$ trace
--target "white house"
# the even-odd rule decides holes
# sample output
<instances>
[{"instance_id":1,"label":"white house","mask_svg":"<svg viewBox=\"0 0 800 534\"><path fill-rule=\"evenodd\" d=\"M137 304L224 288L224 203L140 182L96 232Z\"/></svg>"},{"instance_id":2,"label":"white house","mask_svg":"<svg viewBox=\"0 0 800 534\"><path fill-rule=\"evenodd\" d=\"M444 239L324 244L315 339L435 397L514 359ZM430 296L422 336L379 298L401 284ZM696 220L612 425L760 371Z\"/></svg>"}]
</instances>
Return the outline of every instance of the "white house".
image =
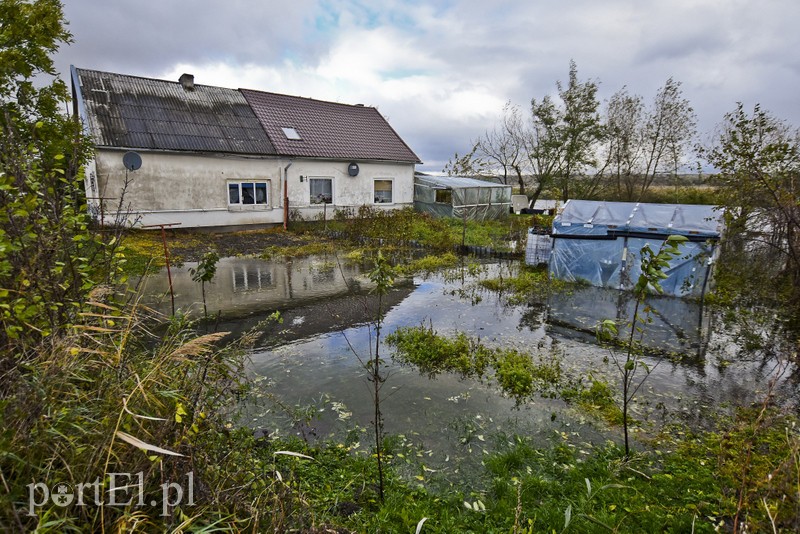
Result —
<instances>
[{"instance_id":1,"label":"white house","mask_svg":"<svg viewBox=\"0 0 800 534\"><path fill-rule=\"evenodd\" d=\"M193 76L185 74L176 82L111 73L71 67L74 110L95 142L96 153L86 172L86 192L90 207L105 223L115 219L119 205L131 211L127 222L142 225L179 223L184 227L281 224L297 214L307 219L342 208L371 205L384 210L413 205L414 167L420 160L374 107L336 103L252 90L238 90L195 84Z\"/></svg>"}]
</instances>

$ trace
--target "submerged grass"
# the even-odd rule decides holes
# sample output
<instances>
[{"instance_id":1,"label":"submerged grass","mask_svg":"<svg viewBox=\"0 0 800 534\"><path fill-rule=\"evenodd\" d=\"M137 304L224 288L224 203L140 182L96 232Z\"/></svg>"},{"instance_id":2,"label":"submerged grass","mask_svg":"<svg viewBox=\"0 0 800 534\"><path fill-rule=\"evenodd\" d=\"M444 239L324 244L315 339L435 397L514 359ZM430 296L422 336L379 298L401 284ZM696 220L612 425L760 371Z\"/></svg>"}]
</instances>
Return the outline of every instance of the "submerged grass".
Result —
<instances>
[{"instance_id":1,"label":"submerged grass","mask_svg":"<svg viewBox=\"0 0 800 534\"><path fill-rule=\"evenodd\" d=\"M553 395L562 385L563 375L559 359L555 357L534 359L531 355L511 349L491 348L461 332L450 338L438 334L429 326L422 326L400 327L386 338L387 344L396 348L395 359L402 363L416 366L420 371L432 377L443 372L455 372L463 377L490 378L496 380L503 393L514 399L517 405L538 395ZM486 374L491 368L493 375Z\"/></svg>"},{"instance_id":2,"label":"submerged grass","mask_svg":"<svg viewBox=\"0 0 800 534\"><path fill-rule=\"evenodd\" d=\"M260 256L262 259L285 258L294 258L315 255L325 255L334 253L336 249L335 245L330 242L323 241L321 242L312 242L300 245L278 246L268 246Z\"/></svg>"},{"instance_id":3,"label":"submerged grass","mask_svg":"<svg viewBox=\"0 0 800 534\"><path fill-rule=\"evenodd\" d=\"M447 252L443 254L429 255L403 263L396 268L397 273L403 275L409 275L417 273L429 274L444 269L454 267L458 264L458 258L453 252Z\"/></svg>"},{"instance_id":4,"label":"submerged grass","mask_svg":"<svg viewBox=\"0 0 800 534\"><path fill-rule=\"evenodd\" d=\"M563 289L565 285L563 281L550 279L546 268L520 265L516 273L510 276L481 279L478 283L483 288L503 294L508 304L520 304L532 300L545 301L551 292Z\"/></svg>"}]
</instances>

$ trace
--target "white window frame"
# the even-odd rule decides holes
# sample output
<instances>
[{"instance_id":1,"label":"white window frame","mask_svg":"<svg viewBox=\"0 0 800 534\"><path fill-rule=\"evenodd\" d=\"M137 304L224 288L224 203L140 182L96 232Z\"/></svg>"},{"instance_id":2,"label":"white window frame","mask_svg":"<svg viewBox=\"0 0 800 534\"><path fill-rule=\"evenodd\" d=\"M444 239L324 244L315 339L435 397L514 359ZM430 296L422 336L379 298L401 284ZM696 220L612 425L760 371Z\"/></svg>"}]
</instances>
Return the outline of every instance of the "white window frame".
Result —
<instances>
[{"instance_id":1,"label":"white window frame","mask_svg":"<svg viewBox=\"0 0 800 534\"><path fill-rule=\"evenodd\" d=\"M373 178L373 188L372 192L373 204L380 205L391 205L395 203L394 194L394 178ZM376 200L376 181L389 182L391 185L391 198L389 202L380 202Z\"/></svg>"},{"instance_id":2,"label":"white window frame","mask_svg":"<svg viewBox=\"0 0 800 534\"><path fill-rule=\"evenodd\" d=\"M309 205L314 206L333 205L335 202L335 182L333 177L325 176L308 176L309 190L308 188L309 193L307 197L308 199ZM330 202L313 202L311 197L312 181L315 180L327 180L330 182L331 198Z\"/></svg>"},{"instance_id":3,"label":"white window frame","mask_svg":"<svg viewBox=\"0 0 800 534\"><path fill-rule=\"evenodd\" d=\"M227 204L229 209L266 209L271 208L271 184L270 180L251 179L253 180L230 180L226 182L226 189L225 193L227 198ZM255 195L259 185L264 185L266 197L264 202L258 202L256 197L253 203L243 203L244 196L243 185L251 185ZM237 186L237 190L238 202L231 202L231 186Z\"/></svg>"}]
</instances>

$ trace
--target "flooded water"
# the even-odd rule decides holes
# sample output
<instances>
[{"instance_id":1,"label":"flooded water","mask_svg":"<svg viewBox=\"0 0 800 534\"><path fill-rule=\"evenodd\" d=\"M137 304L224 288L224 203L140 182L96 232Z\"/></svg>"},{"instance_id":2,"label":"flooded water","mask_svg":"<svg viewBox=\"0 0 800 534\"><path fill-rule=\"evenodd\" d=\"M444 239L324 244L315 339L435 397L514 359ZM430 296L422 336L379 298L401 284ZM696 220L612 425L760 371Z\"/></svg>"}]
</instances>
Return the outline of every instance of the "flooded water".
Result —
<instances>
[{"instance_id":1,"label":"flooded water","mask_svg":"<svg viewBox=\"0 0 800 534\"><path fill-rule=\"evenodd\" d=\"M372 393L364 365L375 346L375 330L369 322L378 304L367 276L358 267L329 256L290 261L270 261L235 258L221 259L214 283L206 285L209 314L219 313L218 329L238 331L259 327L259 345L252 353L250 371L260 384L248 407L245 424L270 435L296 434L308 439L345 436L355 449L371 446ZM447 336L463 331L489 345L527 351L536 357L560 359L566 372L574 376L595 376L616 385L619 379L610 351L595 344L594 325L605 318L621 318L633 310L624 293L585 287L551 296L548 301L509 305L504 296L481 289L476 282L481 278L512 274L518 263L496 262L462 267L424 277L399 279L384 301L386 311L382 337L402 326L427 325ZM607 440L618 441L621 433L557 399L538 398L517 408L490 380L464 380L445 372L434 379L392 361L390 347L379 345L388 377L381 392L386 433L394 435L397 442L446 477L477 463L498 437L522 432L541 443L564 440L583 452ZM675 420L701 426L717 413L762 400L775 369L775 361L739 358L736 345L728 335L715 329L714 320L696 303L673 298L654 300L648 308L652 319L645 342L654 350L646 359L653 372L637 397L633 413L645 432ZM177 306L202 314L199 285L190 280L187 265L173 272ZM145 280L150 305L169 312L166 277L158 274ZM798 403L797 382L786 378L779 383L782 398ZM262 320L275 310L282 311L283 324L263 325Z\"/></svg>"}]
</instances>

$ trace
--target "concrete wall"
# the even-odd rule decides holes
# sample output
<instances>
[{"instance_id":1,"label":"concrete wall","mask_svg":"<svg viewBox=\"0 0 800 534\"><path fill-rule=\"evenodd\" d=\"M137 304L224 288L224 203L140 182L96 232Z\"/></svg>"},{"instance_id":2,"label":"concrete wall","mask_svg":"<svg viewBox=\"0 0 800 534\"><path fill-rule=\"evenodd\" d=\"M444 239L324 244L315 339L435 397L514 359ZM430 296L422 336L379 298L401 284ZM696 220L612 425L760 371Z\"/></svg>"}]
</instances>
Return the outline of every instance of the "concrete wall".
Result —
<instances>
[{"instance_id":1,"label":"concrete wall","mask_svg":"<svg viewBox=\"0 0 800 534\"><path fill-rule=\"evenodd\" d=\"M143 163L140 169L127 172L128 185L125 190L126 171L121 161L125 151L98 148L93 162L87 168L86 189L90 204L100 218L100 196L103 206L102 219L107 225L115 220L117 207L124 188L123 210L130 208L129 222L136 221L137 225L163 224L180 222L182 227L266 224L278 224L283 222L283 183L287 179L290 210L296 210L303 218L310 219L323 211L323 205L312 205L310 199L310 178L331 178L333 187L333 203L326 206L329 216L338 208L369 204L386 210L413 204L413 164L374 163L358 161L360 172L355 178L348 175L348 161L297 160L236 156L171 153L139 151ZM243 205L233 206L228 204L228 183L236 180L254 180L268 183L269 192L267 205ZM374 204L374 179L392 180L393 186L393 203Z\"/></svg>"}]
</instances>

